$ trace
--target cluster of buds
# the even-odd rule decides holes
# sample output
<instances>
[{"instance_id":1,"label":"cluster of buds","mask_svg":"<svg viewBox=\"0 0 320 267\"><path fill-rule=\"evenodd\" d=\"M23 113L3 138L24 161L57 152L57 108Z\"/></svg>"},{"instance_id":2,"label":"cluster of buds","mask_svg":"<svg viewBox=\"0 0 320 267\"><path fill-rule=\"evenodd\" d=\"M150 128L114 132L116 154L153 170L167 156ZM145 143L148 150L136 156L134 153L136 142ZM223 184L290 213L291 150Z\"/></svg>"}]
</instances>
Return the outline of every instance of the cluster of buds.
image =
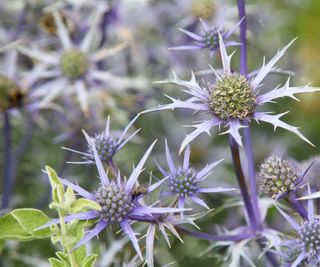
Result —
<instances>
[{"instance_id":1,"label":"cluster of buds","mask_svg":"<svg viewBox=\"0 0 320 267\"><path fill-rule=\"evenodd\" d=\"M275 199L283 194L288 193L294 189L296 182L299 177L299 173L290 162L286 160L279 157L275 157L271 156L264 161L260 166L259 174L259 178L260 190L266 195Z\"/></svg>"}]
</instances>

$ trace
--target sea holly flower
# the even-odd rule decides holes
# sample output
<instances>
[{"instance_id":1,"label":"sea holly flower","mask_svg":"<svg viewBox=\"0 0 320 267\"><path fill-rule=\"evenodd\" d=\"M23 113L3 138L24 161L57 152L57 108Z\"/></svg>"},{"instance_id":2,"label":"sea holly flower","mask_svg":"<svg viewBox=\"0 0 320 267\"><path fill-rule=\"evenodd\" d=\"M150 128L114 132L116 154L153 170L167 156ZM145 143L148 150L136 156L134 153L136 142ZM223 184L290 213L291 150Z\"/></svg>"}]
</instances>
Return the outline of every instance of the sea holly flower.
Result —
<instances>
[{"instance_id":1,"label":"sea holly flower","mask_svg":"<svg viewBox=\"0 0 320 267\"><path fill-rule=\"evenodd\" d=\"M80 44L73 43L66 27L59 12L55 10L52 12L57 28L57 33L62 47L61 51L49 52L42 51L36 47L28 48L26 46L20 45L17 47L18 51L39 62L38 65L43 66L43 71L39 74L39 78L44 78L49 80L35 89L33 94L42 98L41 105L45 106L60 95L67 95L76 93L82 110L87 115L89 111L89 104L88 88L97 87L97 83L112 81L113 75L107 71L102 71L98 69L97 63L122 50L126 44L122 44L110 49L102 48L96 51L92 51L94 45L96 45L96 39L98 31L98 23L100 19L101 13L98 13L96 18L91 27L86 33Z\"/></svg>"},{"instance_id":2,"label":"sea holly flower","mask_svg":"<svg viewBox=\"0 0 320 267\"><path fill-rule=\"evenodd\" d=\"M183 165L176 167L173 161L172 156L166 140L165 144L166 158L169 169L168 171L164 170L159 164L157 164L160 171L165 177L169 177L168 182L169 187L170 191L163 193L167 196L178 195L178 207L183 208L186 200L190 199L197 204L209 209L207 205L202 199L198 197L198 194L203 193L211 193L226 192L231 191L236 189L232 188L224 188L220 187L214 188L207 188L201 187L201 182L207 178L212 172L213 168L217 166L222 160L217 161L212 163L208 165L200 171L197 171L189 165L190 153L190 146L187 146L184 155L183 161Z\"/></svg>"},{"instance_id":3,"label":"sea holly flower","mask_svg":"<svg viewBox=\"0 0 320 267\"><path fill-rule=\"evenodd\" d=\"M277 99L283 97L290 97L296 100L295 94L302 93L320 91L319 88L306 86L300 87L291 87L288 79L284 86L275 88L265 93L259 93L262 82L278 61L293 42L294 40L278 52L266 65L264 62L262 67L255 76L248 80L245 76L231 71L230 63L233 54L228 55L226 51L222 36L219 35L220 50L223 68L223 72L219 72L213 69L216 79L215 83L204 86L199 85L193 73L190 81L186 81L179 79L174 73L174 78L160 83L172 83L184 87L183 91L190 95L189 99L183 100L175 99L168 96L172 103L163 105L144 111L143 113L162 110L180 108L188 109L206 114L208 118L200 123L192 126L197 129L186 136L182 143L180 152L200 134L205 132L209 134L210 129L217 126L220 130L221 126L228 128L223 134L229 133L241 147L242 145L241 137L239 130L244 127L246 122L251 122L252 118L258 122L266 122L272 124L275 128L279 127L292 132L311 145L313 145L307 138L302 135L298 128L290 125L279 119L288 112L277 114L270 114L270 112L264 112L258 111L259 107L267 103L273 102Z\"/></svg>"},{"instance_id":4,"label":"sea holly flower","mask_svg":"<svg viewBox=\"0 0 320 267\"><path fill-rule=\"evenodd\" d=\"M17 60L17 52L12 50L4 52L3 59L5 68L0 71L0 111L3 111L11 109L23 109L31 111L35 110L39 107L39 103L38 99L33 97L30 93L30 89L37 80L37 77L39 69L35 68L32 72L28 72L22 76L18 71ZM16 46L13 42L12 48Z\"/></svg>"},{"instance_id":5,"label":"sea holly flower","mask_svg":"<svg viewBox=\"0 0 320 267\"><path fill-rule=\"evenodd\" d=\"M110 226L119 226L131 241L138 255L142 260L142 255L137 238L131 227L131 222L134 222L138 218L143 221L143 219L148 218L154 214L160 214L176 212L180 212L186 209L167 208L151 206L147 206L141 203L140 197L133 195L135 185L144 165L152 150L155 142L149 147L140 161L134 169L129 177L125 181L119 171L116 180L110 180L103 166L92 139L91 144L93 149L95 161L99 175L100 185L98 189L92 193L89 192L83 188L64 179L60 179L64 185L71 188L79 195L84 198L96 202L102 208L68 215L64 217L65 222L67 223L73 220L97 220L95 227L87 232L74 248L75 249L92 239L94 236L98 236L102 230ZM41 228L45 228L53 224L59 223L59 219L54 219L49 223L42 226ZM160 185L162 181L148 187L149 192L153 190Z\"/></svg>"},{"instance_id":6,"label":"sea holly flower","mask_svg":"<svg viewBox=\"0 0 320 267\"><path fill-rule=\"evenodd\" d=\"M261 192L274 199L278 199L295 191L302 186L302 183L305 177L312 166L313 162L310 163L303 171L297 166L288 160L280 157L270 156L261 163L258 174L260 189Z\"/></svg>"},{"instance_id":7,"label":"sea holly flower","mask_svg":"<svg viewBox=\"0 0 320 267\"><path fill-rule=\"evenodd\" d=\"M241 20L228 31L223 31L222 25L210 27L200 18L199 20L201 24L202 28L202 34L197 34L184 29L179 30L193 39L194 43L193 45L185 45L169 48L172 50L202 50L206 49L210 51L210 55L213 56L214 52L219 49L219 32L223 40L225 40L225 46L235 46L240 44L234 41L226 41L234 32L238 27L242 20Z\"/></svg>"},{"instance_id":8,"label":"sea holly flower","mask_svg":"<svg viewBox=\"0 0 320 267\"><path fill-rule=\"evenodd\" d=\"M292 262L287 266L299 266L302 262L306 261L312 266L318 266L320 263L320 257L319 253L320 245L320 216L315 214L314 213L313 199L308 199L308 218L303 223L299 225L291 216L283 211L283 210L276 206L281 215L285 218L295 231L297 237L291 240L284 243L285 246L289 246L295 250L289 252L295 252L290 254ZM308 194L311 194L310 188L308 185ZM293 255L296 258L292 258ZM285 259L288 260L288 257Z\"/></svg>"},{"instance_id":9,"label":"sea holly flower","mask_svg":"<svg viewBox=\"0 0 320 267\"><path fill-rule=\"evenodd\" d=\"M104 132L96 134L94 137L90 137L84 130L83 132L87 142L88 148L88 152L83 152L68 148L62 148L79 154L83 156L84 161L76 162L70 162L68 163L81 164L95 164L94 149L92 145L92 140L96 149L98 154L101 161L107 163L112 163L112 160L115 154L130 140L138 133L140 129L137 130L133 133L127 137L125 137L128 131L135 121L136 121L137 117L136 117L130 122L119 136L114 135L110 133L110 116L108 116L106 126Z\"/></svg>"}]
</instances>

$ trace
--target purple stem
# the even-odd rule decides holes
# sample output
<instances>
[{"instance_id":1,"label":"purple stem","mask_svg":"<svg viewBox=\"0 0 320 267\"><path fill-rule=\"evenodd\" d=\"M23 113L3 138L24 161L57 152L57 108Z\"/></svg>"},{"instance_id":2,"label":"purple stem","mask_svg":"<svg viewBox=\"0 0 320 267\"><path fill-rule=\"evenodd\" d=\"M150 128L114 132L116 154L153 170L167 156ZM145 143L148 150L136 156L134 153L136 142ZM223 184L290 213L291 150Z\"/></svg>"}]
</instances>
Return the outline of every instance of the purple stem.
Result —
<instances>
[{"instance_id":1,"label":"purple stem","mask_svg":"<svg viewBox=\"0 0 320 267\"><path fill-rule=\"evenodd\" d=\"M177 230L194 237L201 238L199 239L204 239L214 241L240 241L245 239L249 239L253 237L255 235L251 232L245 232L241 234L235 235L215 235L193 231L186 229L185 228L176 226Z\"/></svg>"},{"instance_id":2,"label":"purple stem","mask_svg":"<svg viewBox=\"0 0 320 267\"><path fill-rule=\"evenodd\" d=\"M252 229L255 232L259 230L260 230L260 225L257 221L254 212L252 202L250 196L245 179L242 169L240 158L239 147L237 143L231 135L229 137L229 142L231 150L233 162L236 173L237 179L243 199L247 213Z\"/></svg>"},{"instance_id":3,"label":"purple stem","mask_svg":"<svg viewBox=\"0 0 320 267\"><path fill-rule=\"evenodd\" d=\"M5 209L9 207L11 194L13 185L13 161L12 142L11 138L12 134L12 129L10 121L10 114L8 110L6 110L3 115L4 123L4 183L3 187L4 189L2 203L2 208Z\"/></svg>"},{"instance_id":4,"label":"purple stem","mask_svg":"<svg viewBox=\"0 0 320 267\"><path fill-rule=\"evenodd\" d=\"M248 170L249 176L251 197L252 203L253 208L257 223L261 221L261 218L258 205L258 197L255 176L255 168L254 163L253 148L251 138L249 123L248 121L245 121L243 125L248 126L244 128L244 144L247 157L248 161ZM240 74L247 76L248 72L247 67L247 45L246 32L247 28L246 23L245 0L238 0L238 5L239 19L243 19L240 25L240 43L242 44L240 47Z\"/></svg>"},{"instance_id":5,"label":"purple stem","mask_svg":"<svg viewBox=\"0 0 320 267\"><path fill-rule=\"evenodd\" d=\"M308 213L300 201L296 199L296 194L294 192L290 192L288 196L288 199L290 203L297 211L304 220L308 220Z\"/></svg>"}]
</instances>

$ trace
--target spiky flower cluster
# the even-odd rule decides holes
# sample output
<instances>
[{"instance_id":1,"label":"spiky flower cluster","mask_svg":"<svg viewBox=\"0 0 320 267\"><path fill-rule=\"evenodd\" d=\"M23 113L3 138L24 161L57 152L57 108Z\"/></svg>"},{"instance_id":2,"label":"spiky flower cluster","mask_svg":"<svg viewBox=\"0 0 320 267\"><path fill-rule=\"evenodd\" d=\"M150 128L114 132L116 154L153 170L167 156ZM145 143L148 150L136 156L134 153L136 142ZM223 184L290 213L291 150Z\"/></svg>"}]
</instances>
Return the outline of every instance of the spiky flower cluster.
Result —
<instances>
[{"instance_id":1,"label":"spiky flower cluster","mask_svg":"<svg viewBox=\"0 0 320 267\"><path fill-rule=\"evenodd\" d=\"M64 53L61 58L60 65L62 71L64 75L71 79L76 79L80 78L86 73L88 66L88 61L87 57L84 53L77 49L73 49Z\"/></svg>"},{"instance_id":2,"label":"spiky flower cluster","mask_svg":"<svg viewBox=\"0 0 320 267\"><path fill-rule=\"evenodd\" d=\"M103 133L99 134L96 134L94 138L93 139L95 146L101 161L104 162L106 162L110 160L115 152L115 150L117 147L117 143L111 136L107 136ZM89 142L88 145L89 154L93 156L91 157L94 158L93 154L93 150L91 145Z\"/></svg>"},{"instance_id":3,"label":"spiky flower cluster","mask_svg":"<svg viewBox=\"0 0 320 267\"><path fill-rule=\"evenodd\" d=\"M219 48L219 34L217 30L215 29L209 29L209 30L205 32L203 38L202 42L204 47L209 49L214 50Z\"/></svg>"},{"instance_id":4,"label":"spiky flower cluster","mask_svg":"<svg viewBox=\"0 0 320 267\"><path fill-rule=\"evenodd\" d=\"M132 202L132 198L130 194L126 194L124 187L120 185L113 182L113 183L105 186L101 185L95 193L96 202L103 208L100 213L102 218L107 222L113 224L119 223L123 221L127 214L131 212L135 205Z\"/></svg>"},{"instance_id":5,"label":"spiky flower cluster","mask_svg":"<svg viewBox=\"0 0 320 267\"><path fill-rule=\"evenodd\" d=\"M23 99L24 95L20 88L15 84L15 82L5 76L1 75L0 76L0 109L1 111L14 107L20 107L22 104Z\"/></svg>"},{"instance_id":6,"label":"spiky flower cluster","mask_svg":"<svg viewBox=\"0 0 320 267\"><path fill-rule=\"evenodd\" d=\"M176 172L176 173L170 175L170 188L172 192L180 194L180 195L189 196L193 195L199 187L199 182L196 178L196 176L197 172L192 168L185 169L179 166Z\"/></svg>"},{"instance_id":7,"label":"spiky flower cluster","mask_svg":"<svg viewBox=\"0 0 320 267\"><path fill-rule=\"evenodd\" d=\"M192 6L192 12L194 16L207 20L211 19L214 15L216 11L216 8L213 0L194 0Z\"/></svg>"},{"instance_id":8,"label":"spiky flower cluster","mask_svg":"<svg viewBox=\"0 0 320 267\"><path fill-rule=\"evenodd\" d=\"M306 221L301 227L298 232L299 237L299 241L301 245L302 248L311 256L312 256L319 252L320 248L320 218L316 217L312 217L309 221Z\"/></svg>"},{"instance_id":9,"label":"spiky flower cluster","mask_svg":"<svg viewBox=\"0 0 320 267\"><path fill-rule=\"evenodd\" d=\"M247 80L243 75L235 74L224 76L220 79L211 87L210 106L211 110L216 116L222 120L242 120L254 113L256 106L256 97L249 82Z\"/></svg>"},{"instance_id":10,"label":"spiky flower cluster","mask_svg":"<svg viewBox=\"0 0 320 267\"><path fill-rule=\"evenodd\" d=\"M274 198L282 194L289 192L294 189L295 183L299 176L297 171L290 162L279 157L274 157L272 156L268 158L261 164L259 172L259 178L260 190L268 196Z\"/></svg>"}]
</instances>

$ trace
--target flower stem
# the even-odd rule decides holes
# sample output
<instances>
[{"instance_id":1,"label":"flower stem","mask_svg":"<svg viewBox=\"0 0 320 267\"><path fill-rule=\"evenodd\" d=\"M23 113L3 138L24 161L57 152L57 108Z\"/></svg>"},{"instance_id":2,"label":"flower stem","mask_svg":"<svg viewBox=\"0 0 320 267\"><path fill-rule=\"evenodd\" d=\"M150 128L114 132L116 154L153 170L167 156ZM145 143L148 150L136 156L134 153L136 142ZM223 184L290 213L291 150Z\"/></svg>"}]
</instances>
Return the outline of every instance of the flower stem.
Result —
<instances>
[{"instance_id":1,"label":"flower stem","mask_svg":"<svg viewBox=\"0 0 320 267\"><path fill-rule=\"evenodd\" d=\"M242 169L240 158L239 147L237 143L231 135L229 137L229 142L231 150L234 165L236 173L237 179L243 199L247 213L252 229L255 232L259 230L260 228L259 224L257 223L253 208L252 203L245 179Z\"/></svg>"},{"instance_id":2,"label":"flower stem","mask_svg":"<svg viewBox=\"0 0 320 267\"><path fill-rule=\"evenodd\" d=\"M243 125L248 126L244 128L244 141L245 151L247 156L248 162L248 169L250 185L250 190L252 198L252 204L256 221L259 222L261 221L259 209L258 204L258 198L256 182L255 175L255 169L254 162L253 149L249 124L246 120ZM245 0L238 0L238 7L239 19L243 19L240 25L240 43L242 44L240 47L240 74L247 76L248 72L247 65L247 48L246 29L247 31L246 21Z\"/></svg>"},{"instance_id":3,"label":"flower stem","mask_svg":"<svg viewBox=\"0 0 320 267\"><path fill-rule=\"evenodd\" d=\"M3 188L4 188L2 204L2 208L8 208L10 204L10 198L13 186L13 162L12 141L11 139L12 135L12 129L10 119L10 115L9 111L5 111L3 115L4 123L4 177L4 183Z\"/></svg>"},{"instance_id":4,"label":"flower stem","mask_svg":"<svg viewBox=\"0 0 320 267\"><path fill-rule=\"evenodd\" d=\"M204 239L214 241L240 241L245 239L249 239L253 237L255 235L251 232L249 231L241 234L233 235L215 235L193 231L184 228L179 226L175 226L178 231L189 235L195 237L202 239Z\"/></svg>"},{"instance_id":5,"label":"flower stem","mask_svg":"<svg viewBox=\"0 0 320 267\"><path fill-rule=\"evenodd\" d=\"M288 196L288 199L290 203L296 210L304 220L308 220L308 213L300 201L296 199L296 194L294 192L290 192Z\"/></svg>"},{"instance_id":6,"label":"flower stem","mask_svg":"<svg viewBox=\"0 0 320 267\"><path fill-rule=\"evenodd\" d=\"M72 251L72 248L67 244L66 243L64 239L67 235L67 231L63 213L60 209L58 212L59 216L60 224L60 226L62 237L63 238L62 241L63 244L62 245L67 251L70 262L71 267L78 267L75 256Z\"/></svg>"}]
</instances>

